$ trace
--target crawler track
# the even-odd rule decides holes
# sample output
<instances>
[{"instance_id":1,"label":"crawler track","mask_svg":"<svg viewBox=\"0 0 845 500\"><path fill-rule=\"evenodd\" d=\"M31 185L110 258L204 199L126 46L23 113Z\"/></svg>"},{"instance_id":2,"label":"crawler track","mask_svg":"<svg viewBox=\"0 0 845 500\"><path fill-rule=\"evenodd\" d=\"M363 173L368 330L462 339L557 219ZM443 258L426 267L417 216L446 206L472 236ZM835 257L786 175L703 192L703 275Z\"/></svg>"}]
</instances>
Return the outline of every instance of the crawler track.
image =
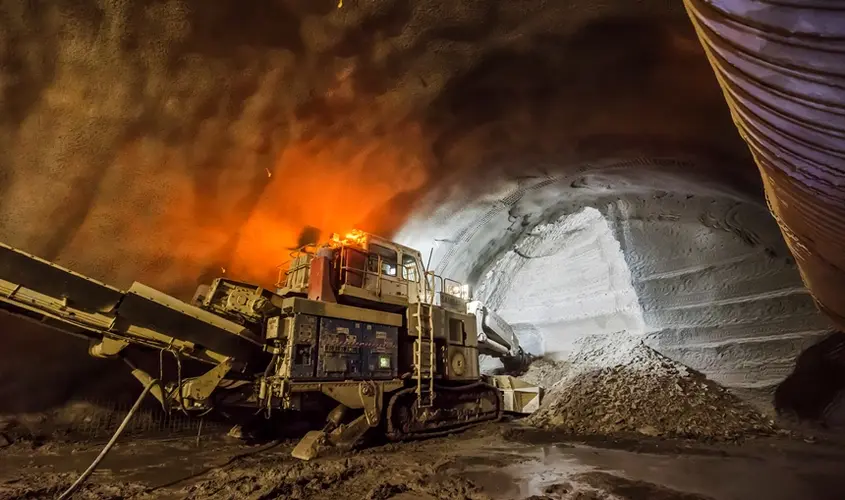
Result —
<instances>
[{"instance_id":1,"label":"crawler track","mask_svg":"<svg viewBox=\"0 0 845 500\"><path fill-rule=\"evenodd\" d=\"M388 404L386 415L386 436L392 441L403 441L440 436L462 431L479 424L500 419L503 413L503 407L499 391L490 385L480 382L464 386L454 387L441 386L436 388L437 392L434 408L418 408L417 397L413 388L407 388L393 394Z\"/></svg>"}]
</instances>

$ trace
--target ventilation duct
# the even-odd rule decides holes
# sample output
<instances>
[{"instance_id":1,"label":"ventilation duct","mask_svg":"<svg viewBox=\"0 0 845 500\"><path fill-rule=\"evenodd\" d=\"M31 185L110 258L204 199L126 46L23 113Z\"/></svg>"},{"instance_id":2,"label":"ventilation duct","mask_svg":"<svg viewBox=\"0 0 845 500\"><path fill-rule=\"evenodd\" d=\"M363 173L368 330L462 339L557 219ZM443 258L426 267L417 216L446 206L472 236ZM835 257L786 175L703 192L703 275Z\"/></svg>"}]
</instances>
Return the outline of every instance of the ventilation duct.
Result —
<instances>
[{"instance_id":1,"label":"ventilation duct","mask_svg":"<svg viewBox=\"0 0 845 500\"><path fill-rule=\"evenodd\" d=\"M828 0L683 0L725 95L736 126L753 153L761 174L769 206L797 263L804 281L819 306L841 329L845 330L845 175L845 2Z\"/></svg>"}]
</instances>

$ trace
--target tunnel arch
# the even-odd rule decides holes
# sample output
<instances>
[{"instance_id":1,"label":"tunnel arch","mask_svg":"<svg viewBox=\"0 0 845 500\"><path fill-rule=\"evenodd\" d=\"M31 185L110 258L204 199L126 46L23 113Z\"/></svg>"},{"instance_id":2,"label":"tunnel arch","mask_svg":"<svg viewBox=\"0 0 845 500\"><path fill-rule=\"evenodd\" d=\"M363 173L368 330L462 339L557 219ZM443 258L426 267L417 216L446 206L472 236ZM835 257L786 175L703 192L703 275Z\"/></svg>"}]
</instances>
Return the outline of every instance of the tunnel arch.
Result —
<instances>
[{"instance_id":1,"label":"tunnel arch","mask_svg":"<svg viewBox=\"0 0 845 500\"><path fill-rule=\"evenodd\" d=\"M797 355L832 332L830 322L817 311L797 272L796 266L762 200L727 185L707 167L708 161L680 156L618 158L571 165L542 164L532 176L506 176L483 192L462 193L457 189L433 210L418 209L397 236L402 243L419 247L424 256L431 254L431 269L467 282L506 319L514 321L517 333L530 339L540 334L546 345L562 348L561 359L579 335L628 333L640 335L654 349L701 372L771 412L775 388L790 374ZM555 301L564 301L575 292L543 297L554 290L545 283L561 262L549 258L549 266L525 265L519 251L537 237L538 229L565 228L576 214L590 214L594 222L605 224L609 237L624 257L624 273L631 290L619 285L613 294L606 285L581 299L594 304L594 313L562 313ZM510 292L514 282L535 284L540 290L532 294ZM608 284L609 275L593 270L593 280ZM507 277L495 271L508 266L518 267ZM590 269L570 269L571 273L586 272ZM589 268L589 258L577 264Z\"/></svg>"}]
</instances>

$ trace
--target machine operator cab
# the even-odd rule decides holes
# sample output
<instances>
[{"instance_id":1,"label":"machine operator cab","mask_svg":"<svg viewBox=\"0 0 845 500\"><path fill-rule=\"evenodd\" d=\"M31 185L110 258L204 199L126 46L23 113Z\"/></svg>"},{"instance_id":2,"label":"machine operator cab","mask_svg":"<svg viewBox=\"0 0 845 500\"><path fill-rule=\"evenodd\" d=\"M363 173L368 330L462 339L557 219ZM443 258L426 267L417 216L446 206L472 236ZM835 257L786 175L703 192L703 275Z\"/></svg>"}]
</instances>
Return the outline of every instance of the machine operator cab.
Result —
<instances>
[{"instance_id":1,"label":"machine operator cab","mask_svg":"<svg viewBox=\"0 0 845 500\"><path fill-rule=\"evenodd\" d=\"M281 295L307 293L311 261L318 251L331 251L332 269L331 282L340 302L355 305L388 309L401 309L420 300L464 312L469 293L467 287L451 280L444 279L424 269L420 252L386 239L358 230L354 230L342 236L334 233L329 242L323 245L306 247L295 252L289 264L281 266L277 293Z\"/></svg>"}]
</instances>

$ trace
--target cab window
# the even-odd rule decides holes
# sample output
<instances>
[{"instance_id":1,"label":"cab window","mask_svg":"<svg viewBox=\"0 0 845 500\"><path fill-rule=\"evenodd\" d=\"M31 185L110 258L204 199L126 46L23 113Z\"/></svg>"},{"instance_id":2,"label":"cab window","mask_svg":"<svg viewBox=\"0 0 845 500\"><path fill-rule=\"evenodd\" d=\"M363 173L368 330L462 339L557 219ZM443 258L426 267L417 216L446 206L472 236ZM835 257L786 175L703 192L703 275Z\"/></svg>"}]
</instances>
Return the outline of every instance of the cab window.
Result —
<instances>
[{"instance_id":1,"label":"cab window","mask_svg":"<svg viewBox=\"0 0 845 500\"><path fill-rule=\"evenodd\" d=\"M397 276L397 252L394 250L374 244L370 244L369 248L368 271L375 273L379 272L379 257L381 257L381 274L392 277Z\"/></svg>"},{"instance_id":2,"label":"cab window","mask_svg":"<svg viewBox=\"0 0 845 500\"><path fill-rule=\"evenodd\" d=\"M402 277L409 281L417 282L418 278L418 269L416 259L414 259L412 255L407 255L403 254L402 265Z\"/></svg>"}]
</instances>

